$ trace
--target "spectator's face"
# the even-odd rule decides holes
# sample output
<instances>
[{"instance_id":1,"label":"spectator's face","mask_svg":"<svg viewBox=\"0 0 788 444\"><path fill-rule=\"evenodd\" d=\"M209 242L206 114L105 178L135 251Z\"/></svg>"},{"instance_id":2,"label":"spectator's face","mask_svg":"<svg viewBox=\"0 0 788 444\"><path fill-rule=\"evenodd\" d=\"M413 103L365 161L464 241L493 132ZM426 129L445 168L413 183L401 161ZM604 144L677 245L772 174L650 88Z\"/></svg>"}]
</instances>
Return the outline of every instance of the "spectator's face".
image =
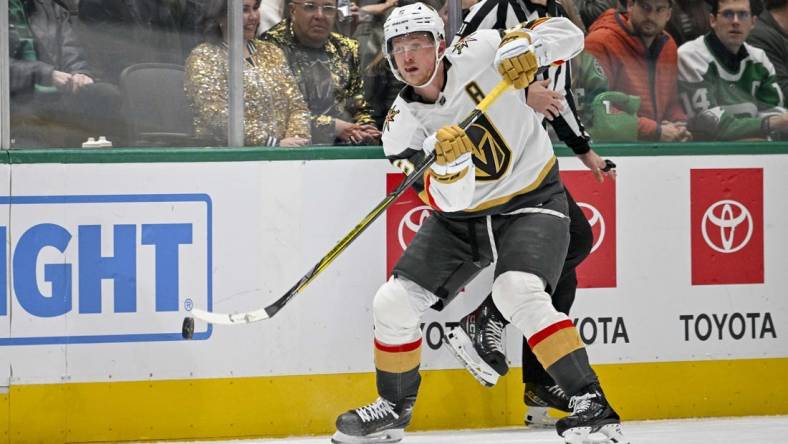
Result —
<instances>
[{"instance_id":1,"label":"spectator's face","mask_svg":"<svg viewBox=\"0 0 788 444\"><path fill-rule=\"evenodd\" d=\"M327 40L334 25L337 11L336 6L336 0L295 0L290 3L290 10L294 33L299 41L303 44L307 46L318 48L323 46Z\"/></svg>"},{"instance_id":2,"label":"spectator's face","mask_svg":"<svg viewBox=\"0 0 788 444\"><path fill-rule=\"evenodd\" d=\"M259 5L256 5L257 0L244 0L243 5L243 22L244 36L245 40L251 40L255 38L257 33L257 29L260 21L259 10Z\"/></svg>"},{"instance_id":3,"label":"spectator's face","mask_svg":"<svg viewBox=\"0 0 788 444\"><path fill-rule=\"evenodd\" d=\"M636 34L645 38L652 38L660 34L664 29L671 16L671 8L669 0L628 0L628 6L629 20L633 27Z\"/></svg>"},{"instance_id":4,"label":"spectator's face","mask_svg":"<svg viewBox=\"0 0 788 444\"><path fill-rule=\"evenodd\" d=\"M430 78L436 68L435 64L436 60L435 47L431 34L424 32L419 32L395 37L392 41L392 52L399 75L408 83L412 85L423 85L430 80Z\"/></svg>"},{"instance_id":5,"label":"spectator's face","mask_svg":"<svg viewBox=\"0 0 788 444\"><path fill-rule=\"evenodd\" d=\"M753 27L754 21L750 11L750 5L748 0L727 0L719 2L719 9L717 14L711 14L710 19L710 25L719 39L731 52L736 53L746 39Z\"/></svg>"}]
</instances>

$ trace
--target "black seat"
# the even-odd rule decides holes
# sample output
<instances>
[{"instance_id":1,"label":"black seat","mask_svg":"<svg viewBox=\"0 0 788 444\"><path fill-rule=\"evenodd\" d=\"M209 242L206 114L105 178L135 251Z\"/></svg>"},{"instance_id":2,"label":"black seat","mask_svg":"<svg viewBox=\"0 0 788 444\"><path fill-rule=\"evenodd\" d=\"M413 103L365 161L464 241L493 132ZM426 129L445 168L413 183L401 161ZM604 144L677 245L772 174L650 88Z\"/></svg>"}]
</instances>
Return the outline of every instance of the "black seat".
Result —
<instances>
[{"instance_id":1,"label":"black seat","mask_svg":"<svg viewBox=\"0 0 788 444\"><path fill-rule=\"evenodd\" d=\"M184 91L184 67L179 65L162 63L141 63L130 66L123 70L120 76L120 86L124 101L124 112L129 130L129 143L133 146L193 146L197 144L193 132L193 115Z\"/></svg>"}]
</instances>

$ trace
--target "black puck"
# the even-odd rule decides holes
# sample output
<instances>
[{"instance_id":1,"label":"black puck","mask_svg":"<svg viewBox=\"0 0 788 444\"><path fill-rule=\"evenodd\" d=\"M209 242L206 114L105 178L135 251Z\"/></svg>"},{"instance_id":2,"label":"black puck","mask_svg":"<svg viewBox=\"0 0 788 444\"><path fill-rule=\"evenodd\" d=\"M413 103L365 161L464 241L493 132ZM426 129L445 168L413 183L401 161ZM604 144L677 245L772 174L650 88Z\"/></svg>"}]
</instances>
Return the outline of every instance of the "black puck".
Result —
<instances>
[{"instance_id":1,"label":"black puck","mask_svg":"<svg viewBox=\"0 0 788 444\"><path fill-rule=\"evenodd\" d=\"M185 317L183 321L182 328L182 337L185 339L192 339L194 331L194 319L191 317Z\"/></svg>"}]
</instances>

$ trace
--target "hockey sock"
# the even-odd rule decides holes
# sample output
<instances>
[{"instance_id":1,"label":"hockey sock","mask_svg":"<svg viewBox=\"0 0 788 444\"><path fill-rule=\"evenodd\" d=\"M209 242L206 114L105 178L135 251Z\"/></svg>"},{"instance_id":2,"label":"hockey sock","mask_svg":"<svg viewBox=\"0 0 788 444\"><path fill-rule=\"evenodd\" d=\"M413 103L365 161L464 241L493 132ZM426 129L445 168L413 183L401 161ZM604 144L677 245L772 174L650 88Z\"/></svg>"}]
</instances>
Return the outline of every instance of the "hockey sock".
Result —
<instances>
[{"instance_id":1,"label":"hockey sock","mask_svg":"<svg viewBox=\"0 0 788 444\"><path fill-rule=\"evenodd\" d=\"M599 383L597 377L590 365L586 351L577 331L570 319L566 319L555 323L543 329L530 337L528 342L532 350L548 373L570 396L574 396L591 384Z\"/></svg>"},{"instance_id":2,"label":"hockey sock","mask_svg":"<svg viewBox=\"0 0 788 444\"><path fill-rule=\"evenodd\" d=\"M374 344L375 348L375 360L378 394L385 399L396 404L406 397L416 397L421 380L419 372L422 338L415 341L407 344L397 345L386 345L376 339Z\"/></svg>"}]
</instances>

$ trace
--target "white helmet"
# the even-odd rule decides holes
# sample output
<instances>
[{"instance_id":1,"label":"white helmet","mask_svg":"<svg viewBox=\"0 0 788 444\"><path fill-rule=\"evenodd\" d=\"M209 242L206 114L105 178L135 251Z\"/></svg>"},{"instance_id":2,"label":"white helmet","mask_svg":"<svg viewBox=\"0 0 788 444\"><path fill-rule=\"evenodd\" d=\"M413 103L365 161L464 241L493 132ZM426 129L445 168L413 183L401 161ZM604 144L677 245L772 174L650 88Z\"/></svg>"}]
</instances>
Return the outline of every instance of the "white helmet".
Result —
<instances>
[{"instance_id":1,"label":"white helmet","mask_svg":"<svg viewBox=\"0 0 788 444\"><path fill-rule=\"evenodd\" d=\"M435 66L429 80L421 85L411 85L418 87L429 84L435 77L440 60L439 51L439 43L444 40L444 22L435 9L421 2L417 2L406 6L395 8L384 23L384 52L394 76L399 80L408 83L399 74L394 58L392 54L392 39L399 36L417 32L427 32L431 34L435 43Z\"/></svg>"}]
</instances>

